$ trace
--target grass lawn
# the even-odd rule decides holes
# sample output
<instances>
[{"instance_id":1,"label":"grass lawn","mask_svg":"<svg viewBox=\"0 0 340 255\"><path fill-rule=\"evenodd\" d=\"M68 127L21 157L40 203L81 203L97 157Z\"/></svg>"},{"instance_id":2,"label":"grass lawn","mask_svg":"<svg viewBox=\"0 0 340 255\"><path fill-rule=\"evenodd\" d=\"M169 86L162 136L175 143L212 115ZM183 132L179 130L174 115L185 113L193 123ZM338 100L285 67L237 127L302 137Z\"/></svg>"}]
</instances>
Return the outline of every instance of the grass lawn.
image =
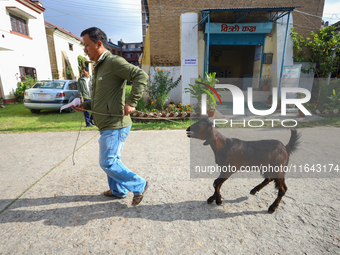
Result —
<instances>
[{"instance_id":1,"label":"grass lawn","mask_svg":"<svg viewBox=\"0 0 340 255\"><path fill-rule=\"evenodd\" d=\"M85 120L83 114L75 112L73 113L59 113L59 111L50 111L44 110L37 114L32 114L29 109L26 109L23 104L9 104L4 108L0 108L0 133L13 133L36 132L74 131L78 131L82 120L82 130L85 131L98 130L97 127L93 127L89 128L85 127ZM184 122L185 126L178 123L165 121L159 122L138 123L133 123L132 130L152 130L175 129L186 129L190 124L190 120L184 121L180 120L177 122ZM340 127L340 118L337 117L330 121L329 117L322 120L306 122L299 121L297 128L324 126L331 126ZM270 127L270 124L263 126L264 127ZM279 123L276 127L282 127ZM289 126L289 123L285 124Z\"/></svg>"},{"instance_id":2,"label":"grass lawn","mask_svg":"<svg viewBox=\"0 0 340 255\"><path fill-rule=\"evenodd\" d=\"M86 128L86 127L83 113L63 113L65 112L43 110L38 114L32 114L29 109L25 108L23 104L7 104L5 108L0 108L0 133L13 133L36 132L74 131L78 131L82 120L82 130L85 131L98 130L97 127ZM186 125L182 125L177 123L171 122L138 123L134 123L132 126L132 130L151 130L174 129L186 129L190 124L190 120L180 121L186 123Z\"/></svg>"}]
</instances>

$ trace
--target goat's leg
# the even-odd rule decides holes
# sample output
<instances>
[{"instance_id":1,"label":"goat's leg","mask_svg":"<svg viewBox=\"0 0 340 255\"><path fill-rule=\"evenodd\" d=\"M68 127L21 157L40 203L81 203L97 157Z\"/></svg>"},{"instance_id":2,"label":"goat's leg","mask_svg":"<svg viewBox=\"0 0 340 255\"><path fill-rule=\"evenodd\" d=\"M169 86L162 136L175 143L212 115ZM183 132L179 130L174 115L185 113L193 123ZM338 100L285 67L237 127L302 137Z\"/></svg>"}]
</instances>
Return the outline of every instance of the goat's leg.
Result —
<instances>
[{"instance_id":1,"label":"goat's leg","mask_svg":"<svg viewBox=\"0 0 340 255\"><path fill-rule=\"evenodd\" d=\"M273 213L277 208L282 199L282 198L285 194L286 190L287 192L287 187L284 181L284 178L280 178L278 179L274 179L276 188L278 189L278 196L272 205L268 208L268 212L271 213Z\"/></svg>"},{"instance_id":2,"label":"goat's leg","mask_svg":"<svg viewBox=\"0 0 340 255\"><path fill-rule=\"evenodd\" d=\"M250 191L250 194L255 195L256 193L257 192L258 192L270 182L274 179L269 178L265 178L265 179L262 183L258 185Z\"/></svg>"},{"instance_id":3,"label":"goat's leg","mask_svg":"<svg viewBox=\"0 0 340 255\"><path fill-rule=\"evenodd\" d=\"M223 204L222 203L222 198L220 194L220 189L222 185L228 178L219 178L215 180L213 185L215 189L215 191L213 195L207 200L207 203L210 204L214 202L216 199L216 204L219 205Z\"/></svg>"}]
</instances>

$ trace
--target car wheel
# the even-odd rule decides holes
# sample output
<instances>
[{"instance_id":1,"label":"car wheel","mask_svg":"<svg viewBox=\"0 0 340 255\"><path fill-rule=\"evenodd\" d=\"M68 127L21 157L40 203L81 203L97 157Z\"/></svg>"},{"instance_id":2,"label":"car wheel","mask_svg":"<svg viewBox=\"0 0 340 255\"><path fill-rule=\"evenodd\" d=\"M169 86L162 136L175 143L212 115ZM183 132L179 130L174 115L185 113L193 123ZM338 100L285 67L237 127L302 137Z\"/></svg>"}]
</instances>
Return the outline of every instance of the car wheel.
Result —
<instances>
[{"instance_id":1,"label":"car wheel","mask_svg":"<svg viewBox=\"0 0 340 255\"><path fill-rule=\"evenodd\" d=\"M31 109L30 108L31 113L35 114L36 113L40 113L41 110Z\"/></svg>"}]
</instances>

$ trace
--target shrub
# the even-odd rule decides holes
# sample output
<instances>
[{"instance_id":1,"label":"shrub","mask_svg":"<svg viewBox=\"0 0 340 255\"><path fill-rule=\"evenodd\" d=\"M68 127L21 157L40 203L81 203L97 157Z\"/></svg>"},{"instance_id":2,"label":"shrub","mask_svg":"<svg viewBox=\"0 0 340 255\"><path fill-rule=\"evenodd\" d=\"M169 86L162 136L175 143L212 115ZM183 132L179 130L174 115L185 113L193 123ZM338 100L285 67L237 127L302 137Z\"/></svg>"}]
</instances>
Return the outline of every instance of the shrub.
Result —
<instances>
[{"instance_id":1,"label":"shrub","mask_svg":"<svg viewBox=\"0 0 340 255\"><path fill-rule=\"evenodd\" d=\"M137 111L142 111L146 108L146 104L143 97L138 101L136 108Z\"/></svg>"},{"instance_id":2,"label":"shrub","mask_svg":"<svg viewBox=\"0 0 340 255\"><path fill-rule=\"evenodd\" d=\"M173 78L174 77L170 77L170 71L166 71L158 69L158 70L155 74L153 79L150 83L149 91L148 91L151 98L152 99L156 100L162 110L164 109L164 106L167 100L168 100L168 96L171 90L179 85L179 83L181 80L181 74L180 77L179 76L175 82Z\"/></svg>"},{"instance_id":3,"label":"shrub","mask_svg":"<svg viewBox=\"0 0 340 255\"><path fill-rule=\"evenodd\" d=\"M125 101L127 99L131 92L132 88L132 86L128 85L127 84L125 91Z\"/></svg>"},{"instance_id":4,"label":"shrub","mask_svg":"<svg viewBox=\"0 0 340 255\"><path fill-rule=\"evenodd\" d=\"M340 80L336 79L332 79L328 85L326 80L324 80L320 81L320 91L319 104L322 105L328 102L329 101L329 97L333 95L333 91L334 89L337 93L340 89Z\"/></svg>"},{"instance_id":5,"label":"shrub","mask_svg":"<svg viewBox=\"0 0 340 255\"><path fill-rule=\"evenodd\" d=\"M138 102L136 108L135 106L136 110L137 111L141 111L145 110L146 106L146 104L143 97L141 97L141 98ZM132 86L128 85L126 86L125 95L125 100L127 99L131 92L132 88Z\"/></svg>"},{"instance_id":6,"label":"shrub","mask_svg":"<svg viewBox=\"0 0 340 255\"><path fill-rule=\"evenodd\" d=\"M81 76L82 68L83 67L85 67L85 60L83 56L79 55L77 58L78 62L78 66L79 76Z\"/></svg>"},{"instance_id":7,"label":"shrub","mask_svg":"<svg viewBox=\"0 0 340 255\"><path fill-rule=\"evenodd\" d=\"M30 88L35 84L37 80L33 79L31 76L27 75L25 78L25 82L19 82L17 83L17 87L14 93L15 96L18 102L22 103L24 99L24 96L25 90Z\"/></svg>"}]
</instances>

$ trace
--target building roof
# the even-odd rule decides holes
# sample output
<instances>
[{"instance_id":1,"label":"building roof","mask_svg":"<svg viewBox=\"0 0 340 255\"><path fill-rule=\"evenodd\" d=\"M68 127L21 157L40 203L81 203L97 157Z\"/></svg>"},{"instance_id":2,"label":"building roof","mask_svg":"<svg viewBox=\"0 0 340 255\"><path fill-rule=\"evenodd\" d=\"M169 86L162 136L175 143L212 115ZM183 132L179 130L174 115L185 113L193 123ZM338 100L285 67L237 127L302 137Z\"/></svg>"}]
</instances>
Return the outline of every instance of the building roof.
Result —
<instances>
[{"instance_id":1,"label":"building roof","mask_svg":"<svg viewBox=\"0 0 340 255\"><path fill-rule=\"evenodd\" d=\"M108 45L114 47L121 49L122 49L122 47L113 43L110 41L108 41Z\"/></svg>"},{"instance_id":2,"label":"building roof","mask_svg":"<svg viewBox=\"0 0 340 255\"><path fill-rule=\"evenodd\" d=\"M334 26L338 28L335 30L339 30L340 28L340 21L339 21L335 23L330 26Z\"/></svg>"},{"instance_id":3,"label":"building roof","mask_svg":"<svg viewBox=\"0 0 340 255\"><path fill-rule=\"evenodd\" d=\"M291 6L287 7L237 7L221 8L217 8L201 9L202 13L204 11L280 11L295 10L293 9L297 8L301 6Z\"/></svg>"},{"instance_id":4,"label":"building roof","mask_svg":"<svg viewBox=\"0 0 340 255\"><path fill-rule=\"evenodd\" d=\"M228 12L229 13L233 12L235 16L235 18L234 22L236 23L240 21L252 12L266 12L270 13L270 22L273 22L279 19L293 11L296 7L297 8L301 6L290 6L288 7L235 7L223 8L219 8L201 9L201 12L203 16L203 19L197 24L200 24L206 20L207 16L213 12L215 13L220 12L220 13L224 12Z\"/></svg>"},{"instance_id":5,"label":"building roof","mask_svg":"<svg viewBox=\"0 0 340 255\"><path fill-rule=\"evenodd\" d=\"M74 35L70 32L66 30L51 23L45 20L45 28L53 28L58 30L78 40L82 42L82 41L83 40L78 37Z\"/></svg>"}]
</instances>

